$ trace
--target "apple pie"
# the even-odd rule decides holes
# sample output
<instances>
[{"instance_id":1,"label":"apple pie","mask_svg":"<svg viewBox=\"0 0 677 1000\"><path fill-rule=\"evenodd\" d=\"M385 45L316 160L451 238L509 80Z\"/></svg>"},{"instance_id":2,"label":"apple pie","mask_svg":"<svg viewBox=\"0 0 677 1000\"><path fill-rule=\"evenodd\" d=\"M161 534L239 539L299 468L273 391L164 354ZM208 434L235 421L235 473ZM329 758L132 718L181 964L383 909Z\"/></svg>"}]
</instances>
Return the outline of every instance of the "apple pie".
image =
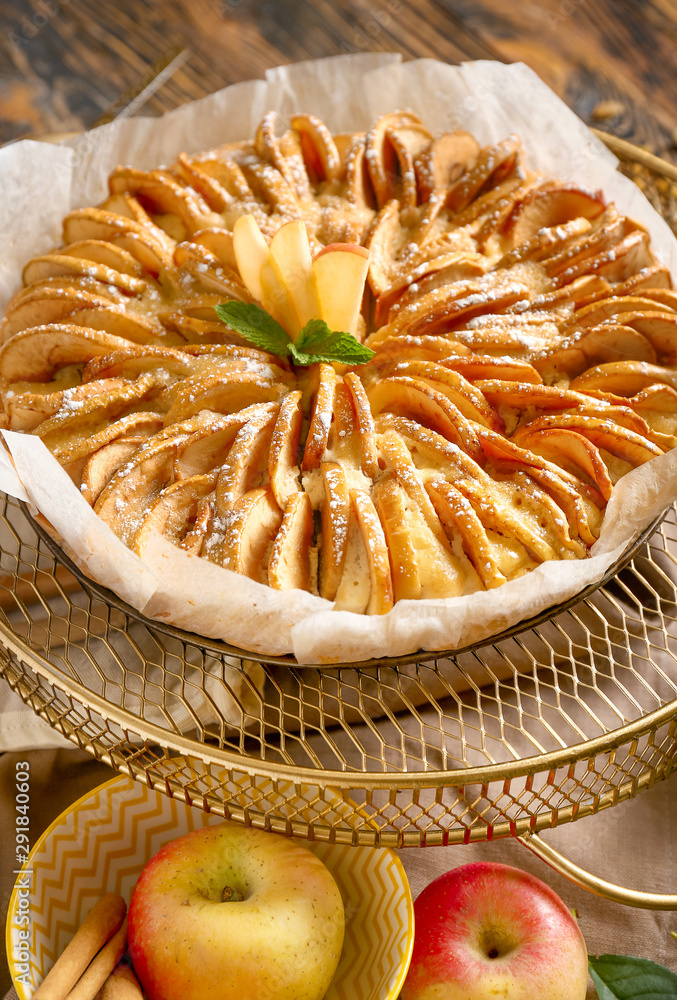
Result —
<instances>
[{"instance_id":1,"label":"apple pie","mask_svg":"<svg viewBox=\"0 0 677 1000\"><path fill-rule=\"evenodd\" d=\"M286 132L268 114L251 141L221 146L152 171L119 166L110 177L110 196L99 206L73 210L63 221L63 246L30 260L1 327L0 363L3 427L39 436L115 535L141 556L156 530L185 551L280 590L303 588L355 613L382 614L402 599L453 597L499 586L548 560L584 559L598 536L606 505L619 478L677 444L677 301L668 270L653 256L647 232L595 193L527 168L518 136L484 148L465 130L434 135L410 112L393 112L376 120L366 133L334 134L312 114L294 115ZM303 365L253 344L220 318L215 307L228 303L261 304L293 338L315 308L374 352L363 365L325 361ZM250 234L237 250L237 228ZM299 222L308 246L298 250Z\"/></svg>"}]
</instances>

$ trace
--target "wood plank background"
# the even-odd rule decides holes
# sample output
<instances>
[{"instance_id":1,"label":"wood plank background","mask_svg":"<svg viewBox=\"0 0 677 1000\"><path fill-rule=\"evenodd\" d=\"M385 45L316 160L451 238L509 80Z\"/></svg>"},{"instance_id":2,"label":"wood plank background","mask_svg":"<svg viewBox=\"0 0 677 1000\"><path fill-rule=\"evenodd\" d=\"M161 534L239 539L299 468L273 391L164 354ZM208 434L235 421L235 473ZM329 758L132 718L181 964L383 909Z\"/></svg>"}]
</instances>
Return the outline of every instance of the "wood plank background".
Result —
<instances>
[{"instance_id":1,"label":"wood plank background","mask_svg":"<svg viewBox=\"0 0 677 1000\"><path fill-rule=\"evenodd\" d=\"M671 0L442 0L204 0L4 0L0 4L0 142L46 132L85 129L146 84L151 67L169 51L189 47L190 59L144 107L143 113L159 113L230 83L259 76L270 66L302 59L369 50L400 51L408 58L429 56L452 62L482 58L527 62L585 121L630 139L677 163L677 2Z\"/></svg>"}]
</instances>

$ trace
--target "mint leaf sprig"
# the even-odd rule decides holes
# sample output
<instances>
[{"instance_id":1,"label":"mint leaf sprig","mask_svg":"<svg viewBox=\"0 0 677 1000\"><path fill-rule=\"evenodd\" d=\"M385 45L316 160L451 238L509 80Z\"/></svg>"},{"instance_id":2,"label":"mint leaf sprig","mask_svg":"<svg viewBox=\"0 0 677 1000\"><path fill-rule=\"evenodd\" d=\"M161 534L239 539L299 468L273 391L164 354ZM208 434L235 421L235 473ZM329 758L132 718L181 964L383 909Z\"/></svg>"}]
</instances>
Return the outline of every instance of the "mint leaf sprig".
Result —
<instances>
[{"instance_id":1,"label":"mint leaf sprig","mask_svg":"<svg viewBox=\"0 0 677 1000\"><path fill-rule=\"evenodd\" d=\"M375 352L363 345L350 333L331 330L322 319L312 319L306 323L295 341L290 338L282 326L265 310L260 305L233 300L216 306L215 311L221 320L256 347L283 358L290 357L294 365L307 366L318 362L339 363L355 366L365 364L374 356Z\"/></svg>"},{"instance_id":2,"label":"mint leaf sprig","mask_svg":"<svg viewBox=\"0 0 677 1000\"><path fill-rule=\"evenodd\" d=\"M649 960L620 955L604 955L597 957L589 956L589 970L600 1000L667 1000L677 997L677 975L665 968Z\"/></svg>"}]
</instances>

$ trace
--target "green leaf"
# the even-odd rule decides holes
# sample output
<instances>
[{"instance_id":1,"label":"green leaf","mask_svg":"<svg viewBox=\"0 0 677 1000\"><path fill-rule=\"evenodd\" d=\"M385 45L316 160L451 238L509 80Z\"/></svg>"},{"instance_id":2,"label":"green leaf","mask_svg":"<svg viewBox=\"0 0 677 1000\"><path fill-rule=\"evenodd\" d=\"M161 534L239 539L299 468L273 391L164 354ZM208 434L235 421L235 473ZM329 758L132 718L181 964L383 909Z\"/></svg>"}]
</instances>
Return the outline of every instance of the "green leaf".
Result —
<instances>
[{"instance_id":1,"label":"green leaf","mask_svg":"<svg viewBox=\"0 0 677 1000\"><path fill-rule=\"evenodd\" d=\"M364 364L372 358L375 352L361 344L351 333L337 331L333 333L323 320L314 319L306 323L295 343L291 344L291 353L295 364L308 365L318 362L337 362L350 365Z\"/></svg>"},{"instance_id":2,"label":"green leaf","mask_svg":"<svg viewBox=\"0 0 677 1000\"><path fill-rule=\"evenodd\" d=\"M284 329L266 310L255 304L233 300L226 303L215 306L215 310L220 319L234 330L241 336L259 348L281 357L287 357L290 353L291 341Z\"/></svg>"},{"instance_id":3,"label":"green leaf","mask_svg":"<svg viewBox=\"0 0 677 1000\"><path fill-rule=\"evenodd\" d=\"M665 1000L677 997L677 975L665 968L649 960L619 955L603 955L598 957L589 956L589 969L600 1000Z\"/></svg>"},{"instance_id":4,"label":"green leaf","mask_svg":"<svg viewBox=\"0 0 677 1000\"><path fill-rule=\"evenodd\" d=\"M259 348L282 357L291 356L294 364L307 366L320 362L336 362L351 365L364 364L372 358L375 352L361 344L348 332L332 332L324 321L319 319L310 320L301 331L296 342L292 341L283 328L268 312L258 305L234 300L214 307L219 318L244 338Z\"/></svg>"}]
</instances>

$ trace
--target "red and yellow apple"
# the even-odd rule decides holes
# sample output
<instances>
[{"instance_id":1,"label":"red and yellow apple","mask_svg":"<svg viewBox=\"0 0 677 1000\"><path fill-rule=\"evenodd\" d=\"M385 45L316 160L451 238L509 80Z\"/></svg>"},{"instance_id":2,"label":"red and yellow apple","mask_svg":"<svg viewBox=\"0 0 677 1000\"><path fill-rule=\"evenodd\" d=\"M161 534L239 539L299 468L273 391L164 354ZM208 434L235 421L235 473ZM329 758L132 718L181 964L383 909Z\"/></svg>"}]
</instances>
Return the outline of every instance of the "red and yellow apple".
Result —
<instances>
[{"instance_id":1,"label":"red and yellow apple","mask_svg":"<svg viewBox=\"0 0 677 1000\"><path fill-rule=\"evenodd\" d=\"M128 940L134 968L149 1000L318 1000L325 995L337 966L342 948L345 923L342 899L332 875L316 855L294 840L227 822L190 833L164 846L145 867L133 892L129 909Z\"/></svg>"},{"instance_id":2,"label":"red and yellow apple","mask_svg":"<svg viewBox=\"0 0 677 1000\"><path fill-rule=\"evenodd\" d=\"M587 950L583 936L573 916L555 892L537 878L523 871L497 863L472 863L449 871L429 884L414 902L415 938L411 962L400 1000L487 1000L499 997L509 1000L585 1000L587 984Z\"/></svg>"}]
</instances>

